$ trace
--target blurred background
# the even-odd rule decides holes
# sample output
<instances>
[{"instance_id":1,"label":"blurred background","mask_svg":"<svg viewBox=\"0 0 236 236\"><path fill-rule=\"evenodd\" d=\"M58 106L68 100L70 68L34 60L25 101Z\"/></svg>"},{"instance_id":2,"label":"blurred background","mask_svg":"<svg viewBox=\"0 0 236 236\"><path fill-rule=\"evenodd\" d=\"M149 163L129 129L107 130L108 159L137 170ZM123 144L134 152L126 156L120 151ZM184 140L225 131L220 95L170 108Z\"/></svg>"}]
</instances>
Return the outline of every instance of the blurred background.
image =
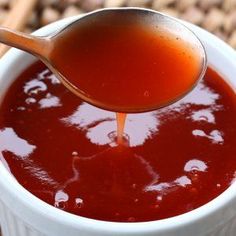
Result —
<instances>
[{"instance_id":1,"label":"blurred background","mask_svg":"<svg viewBox=\"0 0 236 236\"><path fill-rule=\"evenodd\" d=\"M11 22L9 25L9 21L16 21L14 14L13 9L20 1L24 6L24 2L32 1L32 5L26 17L25 22L17 28L25 32L31 32L40 27L60 19L90 11L104 7L114 7L133 6L151 8L191 22L200 26L215 34L236 49L236 0L37 0L0 0L0 25L8 26L11 27Z\"/></svg>"}]
</instances>

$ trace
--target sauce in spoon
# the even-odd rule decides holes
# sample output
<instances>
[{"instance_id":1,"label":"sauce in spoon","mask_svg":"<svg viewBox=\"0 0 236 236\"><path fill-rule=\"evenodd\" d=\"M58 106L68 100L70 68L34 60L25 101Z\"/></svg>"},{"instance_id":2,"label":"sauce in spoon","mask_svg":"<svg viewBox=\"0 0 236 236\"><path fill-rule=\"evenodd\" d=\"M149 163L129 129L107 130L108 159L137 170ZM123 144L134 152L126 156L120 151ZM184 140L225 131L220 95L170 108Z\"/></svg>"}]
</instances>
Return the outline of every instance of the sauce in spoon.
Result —
<instances>
[{"instance_id":1,"label":"sauce in spoon","mask_svg":"<svg viewBox=\"0 0 236 236\"><path fill-rule=\"evenodd\" d=\"M105 20L99 21L95 21L88 25L87 23L74 24L63 31L52 40L54 48L49 56L49 59L53 67L57 69L71 87L74 87L75 93L79 92L85 96L87 101L99 107L115 111L128 113L133 112L148 111L165 106L180 98L194 86L200 75L202 67L202 58L192 44L179 36L168 31L161 27L155 27L119 18L118 21L116 17L111 19L108 24Z\"/></svg>"}]
</instances>

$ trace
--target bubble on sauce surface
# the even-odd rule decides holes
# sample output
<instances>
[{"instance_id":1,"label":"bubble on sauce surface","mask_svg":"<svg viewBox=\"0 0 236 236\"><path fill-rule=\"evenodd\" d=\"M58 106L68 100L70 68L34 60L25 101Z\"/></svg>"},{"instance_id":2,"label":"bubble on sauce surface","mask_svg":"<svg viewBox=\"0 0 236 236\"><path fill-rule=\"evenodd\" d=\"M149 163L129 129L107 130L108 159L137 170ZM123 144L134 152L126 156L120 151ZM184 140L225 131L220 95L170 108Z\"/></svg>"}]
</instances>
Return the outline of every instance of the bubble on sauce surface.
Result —
<instances>
[{"instance_id":1,"label":"bubble on sauce surface","mask_svg":"<svg viewBox=\"0 0 236 236\"><path fill-rule=\"evenodd\" d=\"M72 156L78 156L78 152L77 151L73 151L72 154Z\"/></svg>"},{"instance_id":2,"label":"bubble on sauce surface","mask_svg":"<svg viewBox=\"0 0 236 236\"><path fill-rule=\"evenodd\" d=\"M209 123L215 124L215 121L214 110L210 109L200 109L202 110L194 111L191 115L192 120L197 121L205 121Z\"/></svg>"},{"instance_id":3,"label":"bubble on sauce surface","mask_svg":"<svg viewBox=\"0 0 236 236\"><path fill-rule=\"evenodd\" d=\"M54 206L58 208L62 209L66 208L67 203L69 199L69 195L63 191L62 190L58 190L55 195L55 201Z\"/></svg>"},{"instance_id":4,"label":"bubble on sauce surface","mask_svg":"<svg viewBox=\"0 0 236 236\"><path fill-rule=\"evenodd\" d=\"M158 203L159 202L163 200L163 196L159 195L158 195L156 199L157 199Z\"/></svg>"},{"instance_id":5,"label":"bubble on sauce surface","mask_svg":"<svg viewBox=\"0 0 236 236\"><path fill-rule=\"evenodd\" d=\"M83 205L83 199L77 197L75 200L75 203L77 208L81 208Z\"/></svg>"},{"instance_id":6,"label":"bubble on sauce surface","mask_svg":"<svg viewBox=\"0 0 236 236\"><path fill-rule=\"evenodd\" d=\"M184 171L188 172L195 171L205 172L207 169L208 168L205 162L197 159L194 159L190 160L186 163L184 167Z\"/></svg>"}]
</instances>

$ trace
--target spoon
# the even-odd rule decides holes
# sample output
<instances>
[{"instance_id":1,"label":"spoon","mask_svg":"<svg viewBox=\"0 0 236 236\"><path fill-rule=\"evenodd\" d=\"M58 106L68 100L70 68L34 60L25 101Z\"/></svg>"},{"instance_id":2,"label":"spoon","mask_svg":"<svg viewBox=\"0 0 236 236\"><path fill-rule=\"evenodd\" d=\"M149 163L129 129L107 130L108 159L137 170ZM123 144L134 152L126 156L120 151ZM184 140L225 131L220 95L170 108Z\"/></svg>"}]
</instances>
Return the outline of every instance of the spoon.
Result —
<instances>
[{"instance_id":1,"label":"spoon","mask_svg":"<svg viewBox=\"0 0 236 236\"><path fill-rule=\"evenodd\" d=\"M47 66L68 89L85 101L91 104L104 109L123 113L144 112L154 110L169 105L178 100L192 90L199 80L204 76L207 66L205 50L199 39L185 26L173 18L151 10L139 8L114 8L95 11L75 20L51 36L45 37L38 37L0 27L0 42L28 52L34 55L44 62Z\"/></svg>"}]
</instances>

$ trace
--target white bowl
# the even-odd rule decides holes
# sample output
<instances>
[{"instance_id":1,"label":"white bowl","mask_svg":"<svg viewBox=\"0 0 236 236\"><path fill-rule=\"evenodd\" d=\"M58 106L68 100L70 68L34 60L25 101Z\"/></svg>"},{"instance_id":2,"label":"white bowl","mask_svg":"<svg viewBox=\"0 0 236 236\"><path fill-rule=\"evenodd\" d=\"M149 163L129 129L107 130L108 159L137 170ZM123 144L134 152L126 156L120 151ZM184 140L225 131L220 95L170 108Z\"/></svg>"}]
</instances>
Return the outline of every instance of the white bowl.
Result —
<instances>
[{"instance_id":1,"label":"white bowl","mask_svg":"<svg viewBox=\"0 0 236 236\"><path fill-rule=\"evenodd\" d=\"M137 235L154 236L192 236L196 235L207 236L211 235L217 236L221 235L234 236L236 233L236 182L219 196L210 202L190 212L174 217L162 220L142 223L117 223L95 220L77 216L69 213L64 212L49 205L34 196L22 187L2 164L0 164L0 220L3 236L96 236L132 236ZM218 71L235 90L236 87L236 52L222 41L206 31L188 23L184 23L195 32L202 41L206 49L208 57L209 64ZM12 48L0 61L0 100L17 75L35 61L35 58L25 53ZM56 22L41 29L36 32L37 35L47 35L64 25L72 21L75 17ZM1 152L0 159L4 161Z\"/></svg>"}]
</instances>

